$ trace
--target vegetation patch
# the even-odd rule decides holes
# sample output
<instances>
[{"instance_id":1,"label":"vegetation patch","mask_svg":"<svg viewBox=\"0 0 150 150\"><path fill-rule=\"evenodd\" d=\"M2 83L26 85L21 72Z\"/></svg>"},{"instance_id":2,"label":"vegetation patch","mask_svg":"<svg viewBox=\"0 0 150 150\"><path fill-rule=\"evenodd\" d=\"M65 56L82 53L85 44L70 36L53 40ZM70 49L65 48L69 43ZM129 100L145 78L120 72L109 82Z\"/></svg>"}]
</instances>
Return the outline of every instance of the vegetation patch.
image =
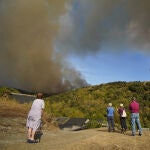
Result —
<instances>
[{"instance_id":1,"label":"vegetation patch","mask_svg":"<svg viewBox=\"0 0 150 150\"><path fill-rule=\"evenodd\" d=\"M51 116L59 117L62 116L67 117L88 118L93 121L89 124L89 126L94 127L99 127L99 120L104 121L102 122L107 122L106 114L106 110L107 104L111 102L116 111L115 112L115 123L118 128L120 124L117 109L118 108L120 103L123 103L127 111L127 123L129 128L130 126L130 113L128 109L129 103L130 103L133 96L136 97L140 105L140 116L141 122L143 127L150 127L150 82L122 82L118 81L120 82L115 82L104 84L93 86L83 87L85 88L74 89L74 90L59 94L50 96L51 97L46 98L46 110L48 114L51 114Z\"/></svg>"}]
</instances>

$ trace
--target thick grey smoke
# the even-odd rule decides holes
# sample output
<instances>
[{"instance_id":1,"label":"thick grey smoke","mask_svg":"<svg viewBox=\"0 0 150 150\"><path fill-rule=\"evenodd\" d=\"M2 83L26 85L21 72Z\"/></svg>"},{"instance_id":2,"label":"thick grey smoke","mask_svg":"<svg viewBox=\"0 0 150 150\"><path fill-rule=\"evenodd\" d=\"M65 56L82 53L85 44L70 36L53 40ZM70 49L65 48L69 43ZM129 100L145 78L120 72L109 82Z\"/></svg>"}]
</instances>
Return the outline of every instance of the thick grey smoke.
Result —
<instances>
[{"instance_id":1,"label":"thick grey smoke","mask_svg":"<svg viewBox=\"0 0 150 150\"><path fill-rule=\"evenodd\" d=\"M0 71L1 69L0 78L0 85L5 85L28 90L33 91L56 92L67 90L73 87L79 87L85 85L86 81L82 77L81 73L74 69L67 61L68 54L75 54L79 56L95 53L105 46L112 50L122 50L129 47L142 51L149 51L150 49L150 1L148 0L1 0L0 3Z\"/></svg>"},{"instance_id":2,"label":"thick grey smoke","mask_svg":"<svg viewBox=\"0 0 150 150\"><path fill-rule=\"evenodd\" d=\"M56 54L54 50L54 46L53 41L57 34L57 31L59 27L58 20L61 14L65 13L65 0L61 0L58 4L55 0L1 0L0 3L0 71L0 86L8 86L22 89L30 91L41 91L51 93L63 91L67 90L73 87L78 87L82 86L87 83L85 82L80 73L70 66L68 64L65 56ZM68 75L66 79L65 72L71 72L74 71L73 77Z\"/></svg>"},{"instance_id":3,"label":"thick grey smoke","mask_svg":"<svg viewBox=\"0 0 150 150\"><path fill-rule=\"evenodd\" d=\"M65 51L70 51L82 54L89 53L97 52L99 50L104 46L112 50L122 50L126 48L132 47L133 49L137 49L146 51L150 51L150 18L149 20L150 12L150 1L148 0L89 0L75 0L71 6L70 4L67 8L68 10L65 15L61 18L60 22L61 26L59 34L58 41L59 49L61 47Z\"/></svg>"}]
</instances>

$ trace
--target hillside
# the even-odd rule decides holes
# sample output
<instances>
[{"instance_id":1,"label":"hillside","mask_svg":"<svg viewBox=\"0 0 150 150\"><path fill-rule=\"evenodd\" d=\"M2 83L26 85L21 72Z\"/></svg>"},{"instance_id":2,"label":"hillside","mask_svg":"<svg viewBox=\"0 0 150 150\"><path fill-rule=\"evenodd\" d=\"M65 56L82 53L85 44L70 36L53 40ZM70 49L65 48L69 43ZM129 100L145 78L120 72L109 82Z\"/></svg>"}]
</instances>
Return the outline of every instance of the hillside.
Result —
<instances>
[{"instance_id":1,"label":"hillside","mask_svg":"<svg viewBox=\"0 0 150 150\"><path fill-rule=\"evenodd\" d=\"M107 122L106 119L106 108L109 102L113 102L112 103L116 110L118 108L120 103L123 103L127 110L128 115L127 120L128 127L130 128L130 120L128 108L130 101L133 96L137 98L137 100L140 104L141 110L140 109L141 122L143 127L149 127L150 129L150 82L111 82L113 83L102 84L93 86L89 86L82 88L75 89L70 91L58 94L52 95L46 98L43 99L45 99L46 107L46 113L51 117L68 117L73 118L71 117L89 118L91 121L89 125L89 127L99 127L99 126L98 122L101 121L105 123ZM5 93L13 93L11 92L21 93L21 91L16 89L3 87L4 88L0 88L0 96L5 95ZM115 113L115 123L118 128L119 126L119 117L117 111Z\"/></svg>"},{"instance_id":2,"label":"hillside","mask_svg":"<svg viewBox=\"0 0 150 150\"><path fill-rule=\"evenodd\" d=\"M77 89L63 93L51 96L46 99L46 111L53 116L57 116L76 117L84 117L89 118L92 120L101 120L105 122L106 122L106 109L108 102L112 102L114 107L117 109L118 108L120 103L123 103L128 110L128 106L133 96L137 98L137 100L140 104L141 109L140 113L142 126L145 127L150 127L150 82L113 82L111 83L103 84L94 86L90 86L82 88ZM115 114L115 119L116 125L119 124L119 119L117 111ZM127 111L128 115L127 119L128 127L130 122L129 111ZM93 125L97 127L97 124Z\"/></svg>"}]
</instances>

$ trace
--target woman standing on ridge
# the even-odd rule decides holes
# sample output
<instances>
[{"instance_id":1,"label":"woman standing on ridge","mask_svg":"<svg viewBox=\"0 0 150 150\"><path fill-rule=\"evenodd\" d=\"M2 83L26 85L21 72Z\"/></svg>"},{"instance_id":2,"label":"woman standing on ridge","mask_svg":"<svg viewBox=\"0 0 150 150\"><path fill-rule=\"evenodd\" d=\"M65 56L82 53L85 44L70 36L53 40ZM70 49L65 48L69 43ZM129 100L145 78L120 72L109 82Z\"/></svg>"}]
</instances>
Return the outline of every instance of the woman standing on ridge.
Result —
<instances>
[{"instance_id":1,"label":"woman standing on ridge","mask_svg":"<svg viewBox=\"0 0 150 150\"><path fill-rule=\"evenodd\" d=\"M37 96L38 97L34 100L30 110L28 114L27 121L27 125L26 123L28 130L28 137L27 142L30 143L37 143L37 142L34 138L36 130L37 130L41 123L41 119L43 112L43 110L45 106L44 100L42 99L43 95L42 93L38 93Z\"/></svg>"},{"instance_id":2,"label":"woman standing on ridge","mask_svg":"<svg viewBox=\"0 0 150 150\"><path fill-rule=\"evenodd\" d=\"M125 133L127 128L126 121L126 115L127 117L124 106L122 105L124 104L120 104L120 109L119 107L118 112L120 116L121 132L121 133Z\"/></svg>"}]
</instances>

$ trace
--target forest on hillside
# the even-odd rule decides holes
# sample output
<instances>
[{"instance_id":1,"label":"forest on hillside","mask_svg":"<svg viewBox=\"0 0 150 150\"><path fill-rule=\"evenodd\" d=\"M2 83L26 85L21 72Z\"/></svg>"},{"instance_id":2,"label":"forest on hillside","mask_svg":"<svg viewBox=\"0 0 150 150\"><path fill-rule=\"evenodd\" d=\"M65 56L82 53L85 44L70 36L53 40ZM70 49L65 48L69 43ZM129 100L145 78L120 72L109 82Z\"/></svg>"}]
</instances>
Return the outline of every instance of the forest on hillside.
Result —
<instances>
[{"instance_id":1,"label":"forest on hillside","mask_svg":"<svg viewBox=\"0 0 150 150\"><path fill-rule=\"evenodd\" d=\"M117 112L117 108L119 107L120 103L123 103L127 111L127 123L129 127L130 125L130 113L128 109L129 104L131 101L132 97L136 97L136 98L140 105L140 116L141 122L143 127L150 127L150 82L142 82L138 81L134 82L123 82L117 81L119 82L115 82L103 84L76 89L63 93L51 96L46 99L46 111L51 115L57 117L63 116L64 117L84 117L96 122L93 126L93 127L100 126L97 122L101 121L105 122L107 121L106 116L106 109L107 105L111 102L116 111L115 112L115 120L116 126L118 125L119 127L119 116Z\"/></svg>"}]
</instances>

